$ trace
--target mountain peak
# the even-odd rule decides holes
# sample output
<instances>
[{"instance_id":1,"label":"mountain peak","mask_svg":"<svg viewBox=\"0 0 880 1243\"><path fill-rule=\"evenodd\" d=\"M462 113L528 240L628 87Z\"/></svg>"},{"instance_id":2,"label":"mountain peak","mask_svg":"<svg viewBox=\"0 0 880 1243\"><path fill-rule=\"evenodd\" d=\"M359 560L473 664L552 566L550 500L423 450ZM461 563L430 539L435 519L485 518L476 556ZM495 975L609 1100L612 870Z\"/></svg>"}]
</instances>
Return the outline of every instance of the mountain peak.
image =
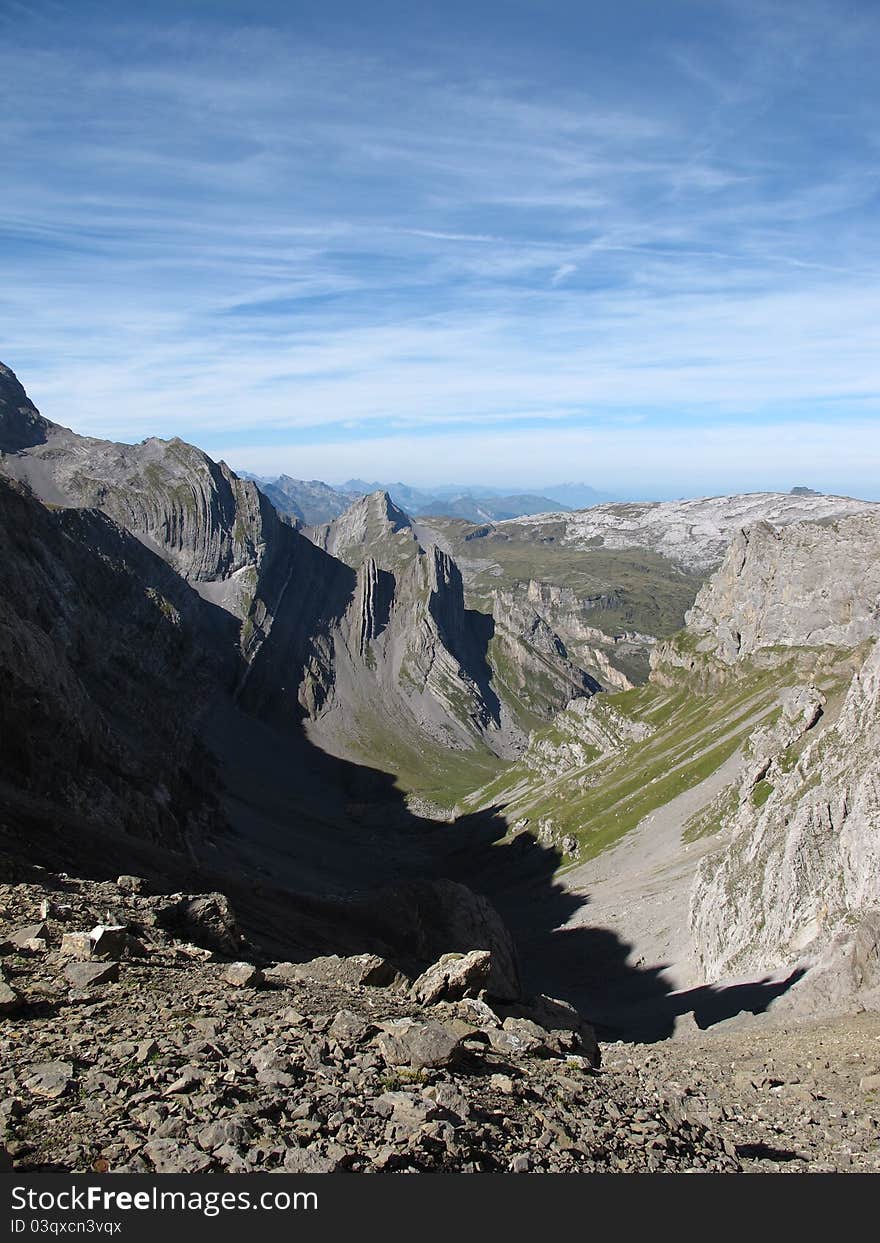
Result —
<instances>
[{"instance_id":1,"label":"mountain peak","mask_svg":"<svg viewBox=\"0 0 880 1243\"><path fill-rule=\"evenodd\" d=\"M11 369L0 363L0 451L15 453L38 444L44 444L52 424L42 417L27 395L16 375Z\"/></svg>"}]
</instances>

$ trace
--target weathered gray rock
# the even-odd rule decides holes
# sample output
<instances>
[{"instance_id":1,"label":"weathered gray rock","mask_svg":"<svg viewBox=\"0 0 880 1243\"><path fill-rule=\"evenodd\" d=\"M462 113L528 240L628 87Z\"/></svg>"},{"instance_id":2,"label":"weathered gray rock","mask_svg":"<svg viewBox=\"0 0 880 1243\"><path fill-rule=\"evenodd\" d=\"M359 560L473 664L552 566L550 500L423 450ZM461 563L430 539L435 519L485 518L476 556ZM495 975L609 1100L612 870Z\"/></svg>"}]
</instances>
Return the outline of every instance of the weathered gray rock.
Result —
<instances>
[{"instance_id":1,"label":"weathered gray rock","mask_svg":"<svg viewBox=\"0 0 880 1243\"><path fill-rule=\"evenodd\" d=\"M309 1148L289 1148L285 1155L284 1162L284 1170L289 1173L298 1174L316 1174L331 1173L338 1168L338 1161L331 1158Z\"/></svg>"},{"instance_id":2,"label":"weathered gray rock","mask_svg":"<svg viewBox=\"0 0 880 1243\"><path fill-rule=\"evenodd\" d=\"M14 948L35 951L41 951L47 948L49 937L48 925L44 922L36 923L19 928L10 933L7 938L8 944Z\"/></svg>"},{"instance_id":3,"label":"weathered gray rock","mask_svg":"<svg viewBox=\"0 0 880 1243\"><path fill-rule=\"evenodd\" d=\"M5 978L2 972L0 972L0 1014L10 1014L14 1013L20 1009L22 1005L22 1000L19 994L8 982Z\"/></svg>"},{"instance_id":4,"label":"weathered gray rock","mask_svg":"<svg viewBox=\"0 0 880 1243\"><path fill-rule=\"evenodd\" d=\"M158 1174L177 1173L194 1174L206 1172L212 1165L211 1157L206 1153L199 1150L195 1145L172 1138L159 1138L148 1141L143 1150Z\"/></svg>"},{"instance_id":5,"label":"weathered gray rock","mask_svg":"<svg viewBox=\"0 0 880 1243\"><path fill-rule=\"evenodd\" d=\"M523 1003L499 1007L499 1011L504 1017L504 1027L513 1019L524 1019L536 1027L541 1034L542 1043L547 1050L560 1055L575 1052L586 1059L594 1067L599 1067L601 1059L600 1049L593 1026L569 1003L540 994Z\"/></svg>"},{"instance_id":6,"label":"weathered gray rock","mask_svg":"<svg viewBox=\"0 0 880 1243\"><path fill-rule=\"evenodd\" d=\"M370 1102L370 1106L380 1117L389 1118L412 1129L420 1127L438 1112L436 1101L419 1097L410 1092L400 1091L388 1091Z\"/></svg>"},{"instance_id":7,"label":"weathered gray rock","mask_svg":"<svg viewBox=\"0 0 880 1243\"><path fill-rule=\"evenodd\" d=\"M243 939L230 903L224 894L216 893L182 896L176 900L160 907L157 912L157 918L160 925L182 938L221 953L234 954L240 949Z\"/></svg>"},{"instance_id":8,"label":"weathered gray rock","mask_svg":"<svg viewBox=\"0 0 880 1243\"><path fill-rule=\"evenodd\" d=\"M62 956L73 958L83 961L89 960L92 955L92 941L88 931L71 931L63 934L59 951Z\"/></svg>"},{"instance_id":9,"label":"weathered gray rock","mask_svg":"<svg viewBox=\"0 0 880 1243\"><path fill-rule=\"evenodd\" d=\"M816 963L810 988L820 988L827 1005L832 1003L830 981L838 979L836 1006L847 992L880 986L880 961L874 967L868 946L858 949L853 939L859 925L880 908L880 781L876 758L880 751L880 645L874 645L851 685L838 720L806 746L791 771L767 774L774 783L762 805L744 796L732 818L730 843L703 860L693 891L690 923L707 978L737 971L772 971L803 959ZM844 965L855 954L860 955L859 982ZM826 959L833 946L839 960L836 969ZM807 980L791 993L805 995Z\"/></svg>"},{"instance_id":10,"label":"weathered gray rock","mask_svg":"<svg viewBox=\"0 0 880 1243\"><path fill-rule=\"evenodd\" d=\"M327 1032L342 1044L356 1044L365 1039L368 1034L375 1029L373 1024L361 1015L348 1010L341 1010L335 1016Z\"/></svg>"},{"instance_id":11,"label":"weathered gray rock","mask_svg":"<svg viewBox=\"0 0 880 1243\"><path fill-rule=\"evenodd\" d=\"M146 885L144 879L140 877L127 874L123 874L118 877L116 883L117 888L123 893L129 895L139 895L144 892Z\"/></svg>"},{"instance_id":12,"label":"weathered gray rock","mask_svg":"<svg viewBox=\"0 0 880 1243\"><path fill-rule=\"evenodd\" d=\"M106 958L119 960L131 950L133 943L137 944L127 931L125 925L108 925L98 924L89 933L92 956L96 958Z\"/></svg>"},{"instance_id":13,"label":"weathered gray rock","mask_svg":"<svg viewBox=\"0 0 880 1243\"><path fill-rule=\"evenodd\" d=\"M53 1061L34 1065L27 1068L24 1086L32 1094L52 1099L62 1096L67 1091L74 1079L74 1068L72 1063L63 1061Z\"/></svg>"},{"instance_id":14,"label":"weathered gray rock","mask_svg":"<svg viewBox=\"0 0 880 1243\"><path fill-rule=\"evenodd\" d=\"M250 1134L250 1129L242 1120L231 1118L210 1123L197 1133L196 1140L199 1147L205 1151L212 1152L226 1145L230 1145L234 1148L240 1148L247 1144Z\"/></svg>"},{"instance_id":15,"label":"weathered gray rock","mask_svg":"<svg viewBox=\"0 0 880 1243\"><path fill-rule=\"evenodd\" d=\"M275 984L287 984L311 980L318 982L335 983L358 986L385 987L395 984L401 978L395 967L380 956L372 954L362 954L346 957L335 955L322 956L302 963L280 963L265 970L264 975L267 982Z\"/></svg>"},{"instance_id":16,"label":"weathered gray rock","mask_svg":"<svg viewBox=\"0 0 880 1243\"><path fill-rule=\"evenodd\" d=\"M828 646L851 648L880 633L877 598L880 593L880 515L874 506L866 511L820 522L799 522L780 531L764 521L737 533L721 568L700 591L687 618L688 630L698 639L697 648L728 664L761 649Z\"/></svg>"},{"instance_id":17,"label":"weathered gray rock","mask_svg":"<svg viewBox=\"0 0 880 1243\"><path fill-rule=\"evenodd\" d=\"M454 952L467 953L473 950L488 950L492 956L486 991L490 996L505 1000L517 1000L522 995L516 951L512 938L502 919L489 900L460 883L444 879L434 881L410 881L367 895L350 905L350 909L371 926L388 944L399 945L408 956L424 968L436 962L442 955Z\"/></svg>"},{"instance_id":18,"label":"weathered gray rock","mask_svg":"<svg viewBox=\"0 0 880 1243\"><path fill-rule=\"evenodd\" d=\"M252 964L244 962L236 962L227 965L223 970L222 975L225 982L230 985L237 988L259 988L264 982L263 972Z\"/></svg>"},{"instance_id":19,"label":"weathered gray rock","mask_svg":"<svg viewBox=\"0 0 880 1243\"><path fill-rule=\"evenodd\" d=\"M64 970L64 975L72 988L81 991L116 982L119 978L119 964L115 961L104 963L96 962L70 963Z\"/></svg>"},{"instance_id":20,"label":"weathered gray rock","mask_svg":"<svg viewBox=\"0 0 880 1243\"><path fill-rule=\"evenodd\" d=\"M533 1054L544 1051L545 1046L541 1029L525 1020L513 1020L507 1019L501 1029L491 1029L488 1034L491 1046L496 1052L509 1056L519 1056Z\"/></svg>"},{"instance_id":21,"label":"weathered gray rock","mask_svg":"<svg viewBox=\"0 0 880 1243\"><path fill-rule=\"evenodd\" d=\"M419 1022L409 1019L403 1019L387 1026L376 1038L376 1043L383 1058L388 1066L409 1066L415 1069L447 1066L457 1058L460 1042L456 1035L441 1024L433 1022Z\"/></svg>"},{"instance_id":22,"label":"weathered gray rock","mask_svg":"<svg viewBox=\"0 0 880 1243\"><path fill-rule=\"evenodd\" d=\"M414 981L411 990L413 997L422 1004L430 1004L439 1000L455 1000L470 995L476 996L488 983L491 965L491 953L487 950L475 950L465 954L447 954Z\"/></svg>"}]
</instances>

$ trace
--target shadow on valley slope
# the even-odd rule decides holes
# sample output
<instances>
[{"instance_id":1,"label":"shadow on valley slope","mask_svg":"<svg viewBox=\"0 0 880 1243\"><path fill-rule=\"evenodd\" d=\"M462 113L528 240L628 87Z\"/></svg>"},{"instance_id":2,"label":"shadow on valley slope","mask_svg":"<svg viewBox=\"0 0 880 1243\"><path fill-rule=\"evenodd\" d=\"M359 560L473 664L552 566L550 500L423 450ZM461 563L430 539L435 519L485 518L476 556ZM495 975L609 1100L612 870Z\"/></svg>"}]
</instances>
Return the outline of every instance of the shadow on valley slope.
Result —
<instances>
[{"instance_id":1,"label":"shadow on valley slope","mask_svg":"<svg viewBox=\"0 0 880 1243\"><path fill-rule=\"evenodd\" d=\"M703 1029L745 1011L760 1013L799 978L672 992L661 968L631 964L630 946L606 928L565 926L589 899L556 883L559 854L525 833L503 842L509 826L498 807L444 823L411 813L391 774L330 756L311 745L297 721L283 731L250 717L225 700L210 711L204 737L214 755L225 824L217 822L184 853L121 831L119 827L8 786L0 786L0 848L24 867L38 865L75 876L109 880L124 872L145 875L153 893L223 891L230 899L256 959L304 960L317 954L379 952L408 975L423 968L426 957L464 946L450 943L429 884L444 877L463 884L492 900L515 937L525 992L541 992L569 1001L596 1024L600 1038L653 1041L672 1035L679 1017L691 1013Z\"/></svg>"},{"instance_id":2,"label":"shadow on valley slope","mask_svg":"<svg viewBox=\"0 0 880 1243\"><path fill-rule=\"evenodd\" d=\"M571 1003L595 1023L600 1038L650 1043L673 1036L679 1018L692 1013L695 1025L703 1030L744 1012L759 1014L800 979L805 971L799 968L782 980L768 978L734 985L706 985L674 992L662 965L647 967L631 961L633 947L610 929L592 926L565 927L575 912L590 902L586 894L575 895L552 879L559 857L523 834L510 844L494 850L475 863L462 861L459 877L491 898L516 938L525 990L542 991Z\"/></svg>"}]
</instances>

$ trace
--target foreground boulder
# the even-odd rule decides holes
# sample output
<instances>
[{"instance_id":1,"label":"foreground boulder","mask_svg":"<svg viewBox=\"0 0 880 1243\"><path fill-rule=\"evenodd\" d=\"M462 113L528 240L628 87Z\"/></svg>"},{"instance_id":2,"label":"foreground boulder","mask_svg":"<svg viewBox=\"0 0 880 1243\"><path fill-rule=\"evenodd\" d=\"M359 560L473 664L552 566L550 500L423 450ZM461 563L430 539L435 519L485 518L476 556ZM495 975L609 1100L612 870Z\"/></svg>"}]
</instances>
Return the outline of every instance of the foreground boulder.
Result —
<instances>
[{"instance_id":1,"label":"foreground boulder","mask_svg":"<svg viewBox=\"0 0 880 1243\"><path fill-rule=\"evenodd\" d=\"M491 970L491 953L487 950L474 950L467 954L447 954L414 981L411 992L414 998L422 1004L430 1004L439 1000L454 1000L469 996L475 996L487 985Z\"/></svg>"},{"instance_id":2,"label":"foreground boulder","mask_svg":"<svg viewBox=\"0 0 880 1243\"><path fill-rule=\"evenodd\" d=\"M511 935L499 914L488 899L456 881L442 880L414 880L363 896L348 904L349 911L357 917L358 924L390 946L400 946L399 957L415 967L413 974L420 974L447 953L467 954L474 950L488 951L492 957L485 989L488 995L499 1000L516 1001L522 996L516 950Z\"/></svg>"},{"instance_id":3,"label":"foreground boulder","mask_svg":"<svg viewBox=\"0 0 880 1243\"><path fill-rule=\"evenodd\" d=\"M115 983L119 978L119 966L116 961L106 962L82 962L72 963L65 968L64 975L72 988L80 991L106 984Z\"/></svg>"},{"instance_id":4,"label":"foreground boulder","mask_svg":"<svg viewBox=\"0 0 880 1243\"><path fill-rule=\"evenodd\" d=\"M244 939L228 899L220 892L199 895L182 895L170 902L163 903L156 912L156 920L159 926L183 939L219 953L233 955L239 951Z\"/></svg>"},{"instance_id":5,"label":"foreground boulder","mask_svg":"<svg viewBox=\"0 0 880 1243\"><path fill-rule=\"evenodd\" d=\"M383 1058L388 1066L407 1066L416 1070L432 1067L446 1067L456 1060L460 1045L460 1037L441 1024L434 1022L417 1022L407 1017L386 1026L385 1030L377 1036L376 1042Z\"/></svg>"},{"instance_id":6,"label":"foreground boulder","mask_svg":"<svg viewBox=\"0 0 880 1243\"><path fill-rule=\"evenodd\" d=\"M224 969L222 974L225 982L230 985L237 988L258 988L264 983L263 972L252 964L245 962L236 962L227 965Z\"/></svg>"},{"instance_id":7,"label":"foreground boulder","mask_svg":"<svg viewBox=\"0 0 880 1243\"><path fill-rule=\"evenodd\" d=\"M264 974L267 983L286 984L308 981L367 987L386 987L394 984L402 978L394 966L383 958L374 954L362 954L345 957L336 955L321 956L302 963L280 963L266 970Z\"/></svg>"}]
</instances>

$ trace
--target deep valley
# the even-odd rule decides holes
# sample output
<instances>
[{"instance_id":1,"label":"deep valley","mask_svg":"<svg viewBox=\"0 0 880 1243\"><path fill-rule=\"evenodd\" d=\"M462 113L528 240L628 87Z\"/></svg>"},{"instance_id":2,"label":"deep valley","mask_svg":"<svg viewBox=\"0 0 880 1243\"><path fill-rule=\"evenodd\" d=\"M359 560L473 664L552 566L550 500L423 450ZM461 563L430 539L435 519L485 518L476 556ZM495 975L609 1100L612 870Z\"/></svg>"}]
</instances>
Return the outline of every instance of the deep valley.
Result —
<instances>
[{"instance_id":1,"label":"deep valley","mask_svg":"<svg viewBox=\"0 0 880 1243\"><path fill-rule=\"evenodd\" d=\"M42 416L10 369L0 367L0 1107L0 1160L19 1170L246 1171L880 1169L880 535L880 504L801 491L505 514L543 497L499 497L492 512L409 512L385 490L343 493L283 476L271 486L245 478L180 439L121 444L80 436Z\"/></svg>"}]
</instances>

